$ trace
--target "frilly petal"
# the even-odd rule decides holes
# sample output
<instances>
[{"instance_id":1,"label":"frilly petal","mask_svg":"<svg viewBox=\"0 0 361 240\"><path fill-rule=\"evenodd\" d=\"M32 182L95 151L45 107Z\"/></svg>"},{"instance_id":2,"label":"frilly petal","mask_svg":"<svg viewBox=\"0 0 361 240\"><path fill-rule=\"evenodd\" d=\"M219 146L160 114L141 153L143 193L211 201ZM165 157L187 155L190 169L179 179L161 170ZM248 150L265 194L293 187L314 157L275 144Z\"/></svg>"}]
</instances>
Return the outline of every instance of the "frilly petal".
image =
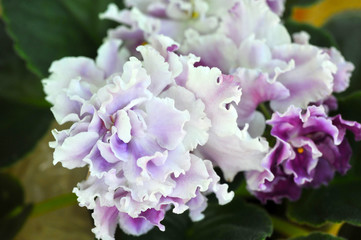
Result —
<instances>
[{"instance_id":1,"label":"frilly petal","mask_svg":"<svg viewBox=\"0 0 361 240\"><path fill-rule=\"evenodd\" d=\"M94 146L99 136L96 132L82 132L74 136L66 138L63 143L59 146L55 148L54 155L53 154L54 159L53 163L55 164L59 162L63 165L61 166L71 169L84 166L87 164L83 160L90 152Z\"/></svg>"},{"instance_id":2,"label":"frilly petal","mask_svg":"<svg viewBox=\"0 0 361 240\"><path fill-rule=\"evenodd\" d=\"M349 86L350 82L350 78L354 69L355 69L354 65L350 62L345 61L344 57L341 54L336 48L332 47L332 48L326 50L326 51L330 57L330 61L333 63L337 66L337 72L333 74L334 78L334 80L333 91L338 93L346 90Z\"/></svg>"},{"instance_id":3,"label":"frilly petal","mask_svg":"<svg viewBox=\"0 0 361 240\"><path fill-rule=\"evenodd\" d=\"M190 120L190 116L188 110L182 111L175 108L174 104L174 100L167 98L163 99L155 98L145 103L145 106L147 114L147 118L148 132L154 136L161 147L171 150L175 149L183 140L186 134L184 130L184 126L186 122Z\"/></svg>"},{"instance_id":4,"label":"frilly petal","mask_svg":"<svg viewBox=\"0 0 361 240\"><path fill-rule=\"evenodd\" d=\"M104 43L98 50L98 55L96 59L96 63L99 68L102 69L105 75L104 77L107 78L113 74L122 72L123 67L124 63L128 60L129 56L129 54L125 48L120 48L120 47L122 43L120 40L114 40L110 39L110 40L104 42Z\"/></svg>"},{"instance_id":5,"label":"frilly petal","mask_svg":"<svg viewBox=\"0 0 361 240\"><path fill-rule=\"evenodd\" d=\"M114 240L114 237L119 218L118 210L114 207L106 207L102 206L101 207L99 203L97 203L93 213L92 212L92 216L94 220L95 228L92 229L92 232L95 234L96 238L104 240Z\"/></svg>"},{"instance_id":6,"label":"frilly petal","mask_svg":"<svg viewBox=\"0 0 361 240\"><path fill-rule=\"evenodd\" d=\"M242 127L249 123L252 128L253 122L251 121L259 104L267 101L278 100L283 99L289 96L289 90L279 82L269 79L268 75L256 70L250 70L241 68L236 71L233 75L235 76L235 81L239 82L241 88L243 93L241 99L240 103L236 107L238 114L238 124Z\"/></svg>"},{"instance_id":7,"label":"frilly petal","mask_svg":"<svg viewBox=\"0 0 361 240\"><path fill-rule=\"evenodd\" d=\"M192 53L201 58L197 65L198 66L218 67L223 73L229 73L231 69L235 68L236 61L237 57L237 47L231 39L224 37L224 34L217 33L213 34L201 35L193 29L188 29L185 33L186 38L183 44L181 45L180 52L184 54Z\"/></svg>"},{"instance_id":8,"label":"frilly petal","mask_svg":"<svg viewBox=\"0 0 361 240\"><path fill-rule=\"evenodd\" d=\"M332 74L335 73L336 69L335 65L329 60L328 56L319 49L310 45L305 45L289 44L291 45L277 46L272 50L273 58L282 60L288 62L292 59L295 63L295 68L289 71L283 73L278 76L277 80L285 86L290 92L290 97L280 100L275 100L271 101L271 106L274 111L284 112L288 106L293 105L303 108L306 108L309 103L321 100L331 95L333 88L333 78Z\"/></svg>"},{"instance_id":9,"label":"frilly petal","mask_svg":"<svg viewBox=\"0 0 361 240\"><path fill-rule=\"evenodd\" d=\"M143 65L149 76L150 76L151 82L150 86L147 88L155 95L157 95L163 91L168 85L174 81L172 74L169 70L169 64L165 60L163 56L156 50L152 47L148 46L140 46L136 49L141 53L143 60Z\"/></svg>"},{"instance_id":10,"label":"frilly petal","mask_svg":"<svg viewBox=\"0 0 361 240\"><path fill-rule=\"evenodd\" d=\"M221 32L233 40L236 44L238 46L250 35L254 34L256 39L265 40L268 46L274 46L282 44L287 44L291 42L290 37L285 27L281 23L279 17L272 12L270 10L264 1L245 0L243 1L238 1L229 12L229 14L223 16L223 21L221 24Z\"/></svg>"},{"instance_id":11,"label":"frilly petal","mask_svg":"<svg viewBox=\"0 0 361 240\"><path fill-rule=\"evenodd\" d=\"M193 150L199 145L204 145L208 139L208 131L211 126L211 121L207 117L204 111L205 107L204 103L200 99L196 99L195 95L191 92L183 87L177 86L173 86L161 94L161 97L168 97L175 100L175 107L181 111L188 110L190 114L190 120L185 123L184 128L186 135L184 138L183 143L187 150Z\"/></svg>"},{"instance_id":12,"label":"frilly petal","mask_svg":"<svg viewBox=\"0 0 361 240\"><path fill-rule=\"evenodd\" d=\"M261 171L263 169L261 163L268 150L268 144L265 140L257 138L251 138L246 127L241 131L240 129L237 134L221 137L211 132L208 142L204 146L200 146L198 150L203 157L212 161L214 165L220 167L227 181L232 181L235 176L238 172L244 171L257 170Z\"/></svg>"},{"instance_id":13,"label":"frilly petal","mask_svg":"<svg viewBox=\"0 0 361 240\"><path fill-rule=\"evenodd\" d=\"M46 100L53 104L57 96L63 89L67 89L72 79L81 77L80 78L87 82L96 86L101 86L103 83L104 76L102 72L95 64L93 60L83 57L68 57L57 61L53 62L49 70L51 74L49 78L43 80L42 82L44 86L44 91L46 94Z\"/></svg>"},{"instance_id":14,"label":"frilly petal","mask_svg":"<svg viewBox=\"0 0 361 240\"><path fill-rule=\"evenodd\" d=\"M135 236L139 236L151 230L154 226L153 224L143 217L133 218L128 215L129 214L123 213L119 213L119 224L124 232Z\"/></svg>"},{"instance_id":15,"label":"frilly petal","mask_svg":"<svg viewBox=\"0 0 361 240\"><path fill-rule=\"evenodd\" d=\"M186 88L193 92L196 96L202 100L206 106L205 111L212 124L212 130L222 137L229 134L234 134L238 128L236 121L237 117L237 113L232 103L238 104L242 93L239 84L235 81L234 81L232 76L221 75L220 69L204 67L193 68L195 67L189 69L188 76L188 80L186 83Z\"/></svg>"},{"instance_id":16,"label":"frilly petal","mask_svg":"<svg viewBox=\"0 0 361 240\"><path fill-rule=\"evenodd\" d=\"M226 184L220 184L220 178L217 174L213 168L213 166L212 162L208 160L204 160L204 163L206 167L211 180L211 182L207 192L211 193L215 193L216 196L220 205L224 205L228 203L232 200L234 196L234 192L232 191L228 192L228 185Z\"/></svg>"}]
</instances>

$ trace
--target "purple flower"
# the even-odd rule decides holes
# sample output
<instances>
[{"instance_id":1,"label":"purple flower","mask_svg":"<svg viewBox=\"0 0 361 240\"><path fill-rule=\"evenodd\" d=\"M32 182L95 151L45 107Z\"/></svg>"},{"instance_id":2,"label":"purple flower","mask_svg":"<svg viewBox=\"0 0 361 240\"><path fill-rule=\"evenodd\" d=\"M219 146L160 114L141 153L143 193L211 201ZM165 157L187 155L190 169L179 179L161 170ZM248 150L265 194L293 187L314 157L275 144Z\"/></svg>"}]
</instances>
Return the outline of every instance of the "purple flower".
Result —
<instances>
[{"instance_id":1,"label":"purple flower","mask_svg":"<svg viewBox=\"0 0 361 240\"><path fill-rule=\"evenodd\" d=\"M277 139L277 143L264 159L262 163L265 168L264 172L251 171L246 174L249 189L263 202L270 200L280 202L282 198L286 197L292 200L297 200L301 193L302 187L318 187L323 184L327 184L333 177L336 171L344 175L350 167L349 162L351 155L351 149L345 135L347 129L354 133L356 140L361 140L361 124L354 122L343 120L340 115L333 117L328 117L325 112L323 106L310 106L304 111L291 105L284 114L274 113L272 117L268 122L272 127L271 134Z\"/></svg>"}]
</instances>

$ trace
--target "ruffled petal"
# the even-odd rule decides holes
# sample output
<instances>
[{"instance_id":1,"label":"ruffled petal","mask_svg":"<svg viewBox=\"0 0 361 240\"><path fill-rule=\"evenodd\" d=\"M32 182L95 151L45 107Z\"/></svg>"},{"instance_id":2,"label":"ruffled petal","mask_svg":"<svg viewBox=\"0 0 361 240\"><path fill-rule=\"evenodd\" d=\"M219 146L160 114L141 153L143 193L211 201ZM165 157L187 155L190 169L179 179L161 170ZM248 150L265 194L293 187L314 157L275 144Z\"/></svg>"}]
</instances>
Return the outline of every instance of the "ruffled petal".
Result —
<instances>
[{"instance_id":1,"label":"ruffled petal","mask_svg":"<svg viewBox=\"0 0 361 240\"><path fill-rule=\"evenodd\" d=\"M246 128L232 135L221 137L211 132L208 142L204 146L200 146L198 150L203 157L212 161L214 165L220 167L227 181L232 181L235 176L238 172L254 170L262 170L261 162L268 150L268 143L264 140L257 138L251 138Z\"/></svg>"},{"instance_id":2,"label":"ruffled petal","mask_svg":"<svg viewBox=\"0 0 361 240\"><path fill-rule=\"evenodd\" d=\"M188 110L190 114L190 120L185 123L184 128L186 135L184 138L183 143L186 149L190 150L194 150L198 145L204 145L208 139L208 131L211 126L211 121L207 117L205 113L205 105L200 99L196 99L195 95L191 92L183 87L178 86L174 86L162 93L161 97L168 97L175 100L175 107L181 111Z\"/></svg>"},{"instance_id":3,"label":"ruffled petal","mask_svg":"<svg viewBox=\"0 0 361 240\"><path fill-rule=\"evenodd\" d=\"M289 71L283 73L278 76L277 80L285 86L290 92L290 97L280 100L275 100L271 101L271 106L275 111L284 112L288 106L293 105L303 108L307 107L309 103L321 100L331 95L333 88L333 78L332 74L335 73L336 69L335 65L331 62L329 60L328 56L319 49L310 45L304 45L290 44L292 45L287 45L275 47L272 52L273 58L282 60L288 62L292 60L295 62L295 68Z\"/></svg>"},{"instance_id":4,"label":"ruffled petal","mask_svg":"<svg viewBox=\"0 0 361 240\"><path fill-rule=\"evenodd\" d=\"M268 46L274 46L282 44L287 44L291 42L290 37L286 29L282 24L278 16L272 13L264 1L245 0L243 1L238 1L229 12L229 14L223 16L223 21L221 24L220 31L233 40L238 47L248 36L254 34L256 39L264 40Z\"/></svg>"},{"instance_id":5,"label":"ruffled petal","mask_svg":"<svg viewBox=\"0 0 361 240\"><path fill-rule=\"evenodd\" d=\"M92 232L95 234L96 238L104 240L114 240L114 236L117 224L118 224L119 216L118 210L114 207L106 207L102 206L98 203L97 203L93 213L92 212L92 216L94 220L95 228L92 229Z\"/></svg>"},{"instance_id":6,"label":"ruffled petal","mask_svg":"<svg viewBox=\"0 0 361 240\"><path fill-rule=\"evenodd\" d=\"M161 147L171 150L175 149L183 140L186 134L184 130L184 126L186 122L190 120L190 116L188 111L181 111L175 108L174 104L174 100L167 98L163 99L155 98L146 103L147 121L148 128L148 132L154 136Z\"/></svg>"},{"instance_id":7,"label":"ruffled petal","mask_svg":"<svg viewBox=\"0 0 361 240\"><path fill-rule=\"evenodd\" d=\"M122 43L120 40L111 40L113 39L106 41L98 50L98 55L96 59L96 63L99 68L102 69L105 75L104 77L107 78L113 74L122 72L123 67L124 63L128 60L129 56L129 54L125 48L120 48L120 47Z\"/></svg>"},{"instance_id":8,"label":"ruffled petal","mask_svg":"<svg viewBox=\"0 0 361 240\"><path fill-rule=\"evenodd\" d=\"M219 69L213 68L211 69L207 67L199 67L195 68L189 68L188 79L185 86L190 90L205 103L205 111L212 124L212 130L221 136L233 134L237 131L238 127L236 121L237 117L237 113L232 103L238 104L240 100L241 92L239 84L235 81L233 81L233 77L222 75Z\"/></svg>"}]
</instances>

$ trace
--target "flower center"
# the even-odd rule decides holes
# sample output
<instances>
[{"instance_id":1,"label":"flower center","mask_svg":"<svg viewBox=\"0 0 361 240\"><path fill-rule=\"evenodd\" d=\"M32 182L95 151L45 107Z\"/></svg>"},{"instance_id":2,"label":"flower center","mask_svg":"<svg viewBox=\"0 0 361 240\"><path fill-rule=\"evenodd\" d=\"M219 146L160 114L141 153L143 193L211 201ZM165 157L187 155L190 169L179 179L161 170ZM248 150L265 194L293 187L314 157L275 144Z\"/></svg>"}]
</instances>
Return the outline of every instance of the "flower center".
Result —
<instances>
[{"instance_id":1,"label":"flower center","mask_svg":"<svg viewBox=\"0 0 361 240\"><path fill-rule=\"evenodd\" d=\"M304 152L304 148L300 147L298 149L297 147L297 151L300 155L301 154Z\"/></svg>"}]
</instances>

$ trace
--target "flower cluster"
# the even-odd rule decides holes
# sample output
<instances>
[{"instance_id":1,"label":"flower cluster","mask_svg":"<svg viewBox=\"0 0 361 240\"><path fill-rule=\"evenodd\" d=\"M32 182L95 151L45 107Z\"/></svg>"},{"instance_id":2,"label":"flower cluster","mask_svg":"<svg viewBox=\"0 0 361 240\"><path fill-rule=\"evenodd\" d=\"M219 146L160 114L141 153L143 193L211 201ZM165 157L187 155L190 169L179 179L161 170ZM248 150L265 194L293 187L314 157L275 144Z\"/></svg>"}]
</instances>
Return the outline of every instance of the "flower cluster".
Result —
<instances>
[{"instance_id":1,"label":"flower cluster","mask_svg":"<svg viewBox=\"0 0 361 240\"><path fill-rule=\"evenodd\" d=\"M89 58L67 58L54 62L50 69L52 75L43 81L48 101L53 104L52 110L59 123L72 122L70 129L53 132L56 141L50 144L54 149L54 163L60 162L64 167L71 168L89 166L89 178L74 189L80 205L94 210L93 216L97 227L93 230L98 238L111 239L118 223L125 232L136 235L145 233L155 225L164 231L164 227L160 222L164 217L165 212L172 206L175 213L181 213L189 209L192 220L200 220L207 201L204 195L214 192L222 205L228 202L233 198L233 192L227 192L227 186L219 183L220 178L215 172L211 162L192 153L198 146L209 147L206 143L210 139L215 144L228 145L227 138L233 138L241 145L247 146L255 142L259 145L239 149L238 154L244 153L244 165L239 165L238 170L260 170L259 164L266 151L260 141L239 130L236 124L237 112L231 104L240 100L241 92L238 84L215 68L192 66L198 59L194 56L179 56L173 52L178 47L170 38L159 36L152 39L150 45L138 47L142 60L132 57L126 62L127 53L118 49L122 42L110 39L101 46L95 63ZM248 152L253 154L259 152L257 156L247 158ZM215 149L215 155L222 157L222 153ZM222 122L228 127L219 127ZM251 161L258 161L258 166Z\"/></svg>"},{"instance_id":2,"label":"flower cluster","mask_svg":"<svg viewBox=\"0 0 361 240\"><path fill-rule=\"evenodd\" d=\"M82 57L70 57L54 62L50 69L51 76L43 81L44 89L56 120L61 124L71 122L69 130L53 131L55 141L50 144L54 149L54 164L59 162L66 168L89 167L89 177L74 189L80 205L92 210L95 226L93 231L99 239L113 239L117 224L127 233L135 235L144 234L155 226L164 231L162 221L168 209L179 214L188 210L192 221L203 219L202 211L207 207L207 194L215 193L221 205L233 200L233 192L228 192L228 185L220 183L220 178L213 168L219 166L226 181L232 181L237 173L245 172L248 189L263 202L270 200L280 202L282 198L298 199L303 187L317 187L330 181L336 172L343 174L349 169L350 147L345 137L346 130L353 131L357 140L361 140L361 127L359 123L343 120L340 115L331 118L328 111L337 109L337 99L331 94L345 91L354 67L334 48L320 48L309 43L310 36L304 32L294 34L292 38L280 20L284 7L284 0L230 0L226 1L204 0L129 0L124 3L130 8L119 10L114 3L99 17L117 21L123 25L109 31L95 61ZM272 127L271 136L276 139L276 144L270 148L267 139L263 136L267 123ZM266 120L272 112L272 119Z\"/></svg>"}]
</instances>

